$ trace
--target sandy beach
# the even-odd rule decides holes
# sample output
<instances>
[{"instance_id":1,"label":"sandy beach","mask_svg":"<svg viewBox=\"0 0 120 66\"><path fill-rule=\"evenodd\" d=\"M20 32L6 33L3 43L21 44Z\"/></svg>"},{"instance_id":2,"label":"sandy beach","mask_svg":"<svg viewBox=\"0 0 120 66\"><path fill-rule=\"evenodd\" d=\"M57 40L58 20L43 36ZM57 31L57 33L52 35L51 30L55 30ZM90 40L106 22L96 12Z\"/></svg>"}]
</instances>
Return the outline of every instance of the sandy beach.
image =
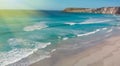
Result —
<instances>
[{"instance_id":1,"label":"sandy beach","mask_svg":"<svg viewBox=\"0 0 120 66\"><path fill-rule=\"evenodd\" d=\"M67 56L63 58L63 56L61 60L60 58L58 62L57 60L56 62L50 59L47 59L36 63L30 66L120 66L120 62L119 64L120 58L120 36L114 36L116 37L111 37L107 39L99 44L93 47L86 49L88 50L83 51L83 52L68 56Z\"/></svg>"},{"instance_id":2,"label":"sandy beach","mask_svg":"<svg viewBox=\"0 0 120 66\"><path fill-rule=\"evenodd\" d=\"M120 66L120 0L52 0L54 1L48 0L0 0L0 66Z\"/></svg>"}]
</instances>

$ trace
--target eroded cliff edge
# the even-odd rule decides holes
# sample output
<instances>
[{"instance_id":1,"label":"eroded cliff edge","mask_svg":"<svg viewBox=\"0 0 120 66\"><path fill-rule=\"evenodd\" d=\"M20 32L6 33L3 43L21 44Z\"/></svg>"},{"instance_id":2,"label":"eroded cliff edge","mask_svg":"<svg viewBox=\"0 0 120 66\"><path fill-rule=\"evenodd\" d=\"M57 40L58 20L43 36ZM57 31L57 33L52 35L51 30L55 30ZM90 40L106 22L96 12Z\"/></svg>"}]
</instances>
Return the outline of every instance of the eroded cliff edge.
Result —
<instances>
[{"instance_id":1,"label":"eroded cliff edge","mask_svg":"<svg viewBox=\"0 0 120 66\"><path fill-rule=\"evenodd\" d=\"M89 8L68 8L64 9L64 12L74 12L87 13L96 13L109 14L120 14L120 7L103 7L101 8L93 8L95 9Z\"/></svg>"}]
</instances>

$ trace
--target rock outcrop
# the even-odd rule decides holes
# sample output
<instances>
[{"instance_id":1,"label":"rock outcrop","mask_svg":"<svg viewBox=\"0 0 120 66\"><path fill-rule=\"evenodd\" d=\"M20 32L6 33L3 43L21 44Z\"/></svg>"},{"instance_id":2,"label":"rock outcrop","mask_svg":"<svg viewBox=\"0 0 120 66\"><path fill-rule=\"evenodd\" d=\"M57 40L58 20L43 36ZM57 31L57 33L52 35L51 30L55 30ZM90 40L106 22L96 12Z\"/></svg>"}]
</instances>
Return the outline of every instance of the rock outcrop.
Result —
<instances>
[{"instance_id":1,"label":"rock outcrop","mask_svg":"<svg viewBox=\"0 0 120 66\"><path fill-rule=\"evenodd\" d=\"M96 9L88 8L67 8L63 11L66 12L74 12L87 13L96 13L109 14L120 14L120 7L103 7L101 8L94 8Z\"/></svg>"}]
</instances>

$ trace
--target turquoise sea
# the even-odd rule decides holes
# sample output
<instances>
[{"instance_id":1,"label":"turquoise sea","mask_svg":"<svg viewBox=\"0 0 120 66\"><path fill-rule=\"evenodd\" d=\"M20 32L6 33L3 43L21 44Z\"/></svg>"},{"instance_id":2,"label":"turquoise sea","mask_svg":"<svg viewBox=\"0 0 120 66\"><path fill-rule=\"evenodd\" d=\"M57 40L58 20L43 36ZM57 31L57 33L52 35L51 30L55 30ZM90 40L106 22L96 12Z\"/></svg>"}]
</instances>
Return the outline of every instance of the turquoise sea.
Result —
<instances>
[{"instance_id":1,"label":"turquoise sea","mask_svg":"<svg viewBox=\"0 0 120 66\"><path fill-rule=\"evenodd\" d=\"M120 29L120 16L116 15L98 14L80 13L67 13L60 11L40 11L40 12L44 13L44 15L39 14L39 12L37 10L38 14L37 15L33 15L28 17L10 17L5 20L1 17L0 18L0 66L4 66L15 62L20 60L26 57L28 57L30 58L25 60L29 61L25 64L30 64L36 61L38 61L45 58L50 57L50 53L56 50L56 46L58 43L59 42L68 40L72 38L76 38L79 37L83 38L88 36L97 34L98 33L102 32L107 35L106 36L110 33L115 29ZM36 58L35 56L33 59L32 54L36 54ZM30 60L31 59L33 60Z\"/></svg>"}]
</instances>

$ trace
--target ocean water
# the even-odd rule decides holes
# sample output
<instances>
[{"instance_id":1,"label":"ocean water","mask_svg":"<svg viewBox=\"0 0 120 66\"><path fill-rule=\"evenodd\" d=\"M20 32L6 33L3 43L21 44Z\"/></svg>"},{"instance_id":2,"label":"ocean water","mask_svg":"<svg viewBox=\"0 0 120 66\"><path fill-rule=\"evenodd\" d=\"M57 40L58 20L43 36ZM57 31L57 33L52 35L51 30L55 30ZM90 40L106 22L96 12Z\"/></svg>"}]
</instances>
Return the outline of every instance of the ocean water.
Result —
<instances>
[{"instance_id":1,"label":"ocean water","mask_svg":"<svg viewBox=\"0 0 120 66\"><path fill-rule=\"evenodd\" d=\"M107 34L108 34L114 30L115 29L120 29L120 16L116 15L98 14L80 13L67 13L60 11L39 11L45 14L43 15L39 14L30 16L28 17L10 17L4 18L0 17L0 66L4 66L18 61L26 57L28 57L30 58L25 60L29 62L25 62L23 66L25 65L26 66L30 64L40 60L46 58L50 57L50 53L54 51L58 42L59 42L71 39L71 38L82 37L96 34L101 32L101 31ZM32 54L33 54L36 53L36 57L33 58ZM40 12L38 11L37 11L38 13Z\"/></svg>"}]
</instances>

